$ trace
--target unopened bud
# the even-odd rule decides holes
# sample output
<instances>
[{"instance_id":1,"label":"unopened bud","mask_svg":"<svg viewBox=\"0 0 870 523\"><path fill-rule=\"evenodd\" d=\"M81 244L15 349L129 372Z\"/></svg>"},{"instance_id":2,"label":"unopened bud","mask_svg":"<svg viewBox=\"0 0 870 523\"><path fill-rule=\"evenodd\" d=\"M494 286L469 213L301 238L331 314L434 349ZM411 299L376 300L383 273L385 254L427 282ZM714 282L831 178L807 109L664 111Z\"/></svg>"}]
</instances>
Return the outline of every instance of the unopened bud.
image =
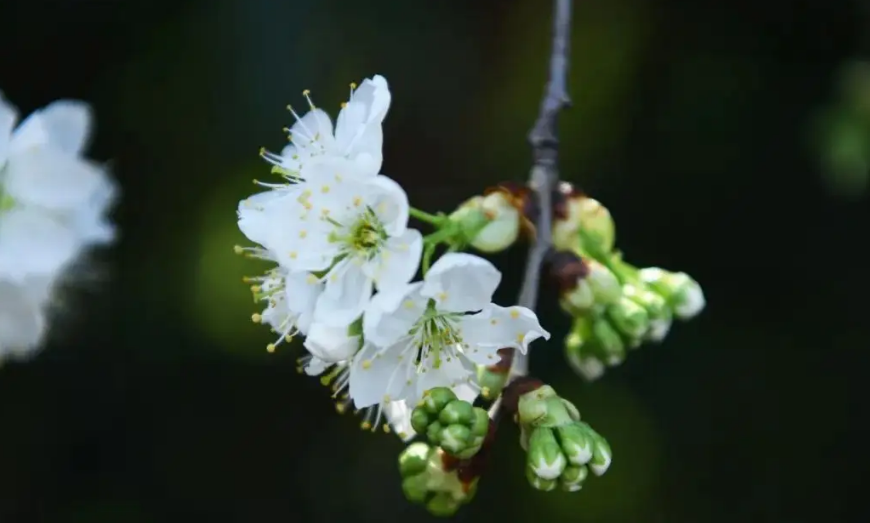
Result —
<instances>
[{"instance_id":1,"label":"unopened bud","mask_svg":"<svg viewBox=\"0 0 870 523\"><path fill-rule=\"evenodd\" d=\"M705 298L700 285L685 272L671 272L658 268L645 268L638 272L640 279L667 300L673 310L676 317L683 320L688 320L700 313L705 306Z\"/></svg>"},{"instance_id":2,"label":"unopened bud","mask_svg":"<svg viewBox=\"0 0 870 523\"><path fill-rule=\"evenodd\" d=\"M596 260L589 258L582 259L568 252L569 256L575 256L579 269L571 272L572 264L565 264L559 278L560 300L560 305L569 315L577 315L584 314L597 305L605 306L618 302L622 294L621 286L618 278L605 266ZM576 273L577 278L572 281L568 278ZM556 270L555 264L552 270Z\"/></svg>"},{"instance_id":3,"label":"unopened bud","mask_svg":"<svg viewBox=\"0 0 870 523\"><path fill-rule=\"evenodd\" d=\"M593 381L601 377L605 370L605 365L601 359L605 357L597 344L592 332L592 320L586 316L575 317L571 330L565 340L565 355L569 365L575 372L588 381Z\"/></svg>"},{"instance_id":4,"label":"unopened bud","mask_svg":"<svg viewBox=\"0 0 870 523\"><path fill-rule=\"evenodd\" d=\"M575 191L559 189L563 200L559 202L553 225L553 243L556 248L562 250L572 249L583 245L581 238L581 228L586 242L595 242L594 250L598 252L609 253L613 248L615 240L615 224L607 208L598 201Z\"/></svg>"},{"instance_id":5,"label":"unopened bud","mask_svg":"<svg viewBox=\"0 0 870 523\"><path fill-rule=\"evenodd\" d=\"M485 196L476 196L466 201L450 216L451 220L458 224L468 244L474 248L486 253L493 253L502 251L513 245L519 237L521 226L521 212L515 205L509 193L496 189Z\"/></svg>"},{"instance_id":6,"label":"unopened bud","mask_svg":"<svg viewBox=\"0 0 870 523\"><path fill-rule=\"evenodd\" d=\"M567 460L561 449L552 429L545 427L537 427L530 434L527 458L527 464L537 478L545 480L554 480L558 478L568 464Z\"/></svg>"},{"instance_id":7,"label":"unopened bud","mask_svg":"<svg viewBox=\"0 0 870 523\"><path fill-rule=\"evenodd\" d=\"M665 299L658 294L646 289L642 286L626 285L623 288L624 295L640 305L646 310L649 318L649 327L644 337L646 341L659 342L664 339L669 331L672 324L673 314Z\"/></svg>"},{"instance_id":8,"label":"unopened bud","mask_svg":"<svg viewBox=\"0 0 870 523\"><path fill-rule=\"evenodd\" d=\"M618 302L608 307L607 313L612 322L614 327L626 338L632 341L638 341L644 336L649 328L649 315L643 307L624 295Z\"/></svg>"},{"instance_id":9,"label":"unopened bud","mask_svg":"<svg viewBox=\"0 0 870 523\"><path fill-rule=\"evenodd\" d=\"M619 333L607 319L603 316L598 318L593 322L592 329L592 334L600 349L605 357L604 362L608 365L613 366L618 365L624 361L626 346Z\"/></svg>"}]
</instances>

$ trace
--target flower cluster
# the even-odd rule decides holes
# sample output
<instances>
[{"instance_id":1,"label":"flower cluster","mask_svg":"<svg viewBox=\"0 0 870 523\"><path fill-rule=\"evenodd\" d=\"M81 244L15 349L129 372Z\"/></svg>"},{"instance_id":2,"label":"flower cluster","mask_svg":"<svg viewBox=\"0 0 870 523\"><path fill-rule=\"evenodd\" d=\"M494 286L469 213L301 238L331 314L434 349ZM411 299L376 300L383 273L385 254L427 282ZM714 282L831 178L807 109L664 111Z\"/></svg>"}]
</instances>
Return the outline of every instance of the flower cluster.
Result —
<instances>
[{"instance_id":1,"label":"flower cluster","mask_svg":"<svg viewBox=\"0 0 870 523\"><path fill-rule=\"evenodd\" d=\"M47 330L47 314L56 288L74 261L88 248L111 241L115 230L104 216L116 195L116 188L105 169L82 156L91 127L91 113L85 104L72 101L57 101L32 114L16 126L18 111L0 96L0 361L9 356L25 356L37 347Z\"/></svg>"},{"instance_id":2,"label":"flower cluster","mask_svg":"<svg viewBox=\"0 0 870 523\"><path fill-rule=\"evenodd\" d=\"M299 335L308 354L300 360L302 370L330 384L342 410L351 403L357 409L366 411L363 427L374 430L386 417L403 439L413 435L409 413L430 388L450 387L461 400L472 401L478 393L477 366L496 363L499 349L512 348L525 352L531 341L548 336L531 310L521 307L501 307L491 302L502 275L489 261L463 252L448 252L429 265L434 246L441 242L458 242L462 232L451 220L412 209L405 192L393 179L381 174L383 135L382 126L392 98L384 77L376 76L352 88L334 124L327 113L313 104L308 91L303 92L310 110L300 117L291 107L296 122L288 131L290 143L280 154L261 152L283 180L275 184L260 183L266 190L240 202L238 209L239 228L256 247L236 247L237 252L275 264L264 275L247 279L263 309L252 318L271 327L277 337L268 350ZM428 217L437 230L425 237L407 224L410 215ZM422 262L423 279L414 281Z\"/></svg>"},{"instance_id":3,"label":"flower cluster","mask_svg":"<svg viewBox=\"0 0 870 523\"><path fill-rule=\"evenodd\" d=\"M565 343L566 356L569 363L580 375L589 380L600 378L607 366L615 366L624 361L627 349L637 348L644 342L661 342L669 332L673 319L688 320L699 314L706 304L699 284L685 273L668 271L658 268L639 269L625 262L619 252L614 250L615 227L609 211L598 201L576 192L567 184L562 185L553 233L553 242L556 249L550 260L551 272L560 287L562 309L573 317L573 325Z\"/></svg>"}]
</instances>

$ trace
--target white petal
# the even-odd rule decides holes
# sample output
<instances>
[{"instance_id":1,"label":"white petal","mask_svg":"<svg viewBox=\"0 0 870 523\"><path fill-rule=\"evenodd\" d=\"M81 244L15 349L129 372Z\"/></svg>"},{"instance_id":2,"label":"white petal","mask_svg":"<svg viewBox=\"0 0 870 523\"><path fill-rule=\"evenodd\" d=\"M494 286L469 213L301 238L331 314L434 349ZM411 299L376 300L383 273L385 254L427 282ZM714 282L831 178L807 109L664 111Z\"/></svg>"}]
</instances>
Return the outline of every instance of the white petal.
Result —
<instances>
[{"instance_id":1,"label":"white petal","mask_svg":"<svg viewBox=\"0 0 870 523\"><path fill-rule=\"evenodd\" d=\"M109 220L106 214L117 198L119 192L118 185L108 176L104 176L95 190L84 205L76 211L71 218L72 224L78 233L81 240L87 244L97 244L106 243L114 239L116 227Z\"/></svg>"},{"instance_id":2,"label":"white petal","mask_svg":"<svg viewBox=\"0 0 870 523\"><path fill-rule=\"evenodd\" d=\"M378 257L365 265L366 272L374 281L379 292L386 293L393 293L403 290L405 285L414 277L418 270L421 258L423 245L422 236L419 231L412 229L407 229L401 236L389 238L385 244L382 251Z\"/></svg>"},{"instance_id":3,"label":"white petal","mask_svg":"<svg viewBox=\"0 0 870 523\"><path fill-rule=\"evenodd\" d=\"M336 122L335 135L335 141L336 153L340 155L347 155L351 153L351 149L365 130L367 113L367 108L365 104L361 102L349 101L342 109L339 114Z\"/></svg>"},{"instance_id":4,"label":"white petal","mask_svg":"<svg viewBox=\"0 0 870 523\"><path fill-rule=\"evenodd\" d=\"M349 359L359 350L360 336L349 336L347 326L337 327L315 322L310 327L303 346L314 356L326 362L335 363Z\"/></svg>"},{"instance_id":5,"label":"white petal","mask_svg":"<svg viewBox=\"0 0 870 523\"><path fill-rule=\"evenodd\" d=\"M383 411L394 433L398 435L405 442L410 441L415 436L415 432L412 427L410 422L410 418L413 407L409 407L405 400L386 402L383 406Z\"/></svg>"},{"instance_id":6,"label":"white petal","mask_svg":"<svg viewBox=\"0 0 870 523\"><path fill-rule=\"evenodd\" d=\"M312 355L304 367L304 372L309 376L316 376L320 375L328 369L332 364L318 358Z\"/></svg>"},{"instance_id":7,"label":"white petal","mask_svg":"<svg viewBox=\"0 0 870 523\"><path fill-rule=\"evenodd\" d=\"M360 409L373 405L390 401L403 400L410 390L408 383L415 376L413 355L406 344L397 344L385 350L381 351L366 341L351 363L349 383L349 394L353 399L355 407Z\"/></svg>"},{"instance_id":8,"label":"white petal","mask_svg":"<svg viewBox=\"0 0 870 523\"><path fill-rule=\"evenodd\" d=\"M313 318L316 304L324 289L324 284L311 273L301 272L289 272L284 281L285 288L284 299L288 311L296 317L296 327L303 334L307 333Z\"/></svg>"},{"instance_id":9,"label":"white petal","mask_svg":"<svg viewBox=\"0 0 870 523\"><path fill-rule=\"evenodd\" d=\"M338 245L328 242L328 233L333 229L328 223L312 215L298 200L296 193L289 193L284 197L275 199L263 205L263 216L254 219L261 221L243 224L248 234L259 239L259 243L273 252L277 262L291 270L321 271L329 268L338 252Z\"/></svg>"},{"instance_id":10,"label":"white petal","mask_svg":"<svg viewBox=\"0 0 870 523\"><path fill-rule=\"evenodd\" d=\"M5 188L12 197L20 202L58 210L72 210L86 203L93 193L98 192L105 176L102 168L88 161L49 147L41 147L14 154L8 159Z\"/></svg>"},{"instance_id":11,"label":"white petal","mask_svg":"<svg viewBox=\"0 0 870 523\"><path fill-rule=\"evenodd\" d=\"M81 245L74 231L48 215L31 208L15 208L4 213L0 219L0 276L21 282L26 275L41 275L52 276L75 257Z\"/></svg>"},{"instance_id":12,"label":"white petal","mask_svg":"<svg viewBox=\"0 0 870 523\"><path fill-rule=\"evenodd\" d=\"M491 303L493 295L501 280L501 274L495 266L486 260L477 256L465 253L447 253L437 260L426 274L422 291L424 296L434 299L439 310L454 312L470 312L482 310Z\"/></svg>"},{"instance_id":13,"label":"white petal","mask_svg":"<svg viewBox=\"0 0 870 523\"><path fill-rule=\"evenodd\" d=\"M15 151L22 151L27 148L40 145L46 145L71 155L78 155L85 147L90 134L92 115L89 105L81 101L67 100L60 100L50 104L41 110L36 111L26 118L16 130L13 139L13 147Z\"/></svg>"},{"instance_id":14,"label":"white petal","mask_svg":"<svg viewBox=\"0 0 870 523\"><path fill-rule=\"evenodd\" d=\"M21 356L29 350L39 344L46 330L46 323L44 314L38 304L30 300L26 287L5 281L0 281L0 362L7 356Z\"/></svg>"},{"instance_id":15,"label":"white petal","mask_svg":"<svg viewBox=\"0 0 870 523\"><path fill-rule=\"evenodd\" d=\"M364 80L361 84L353 93L352 101L364 104L367 108L367 115L366 119L367 123L375 123L380 125L386 117L391 101L391 94L386 79L380 75L375 75L373 78Z\"/></svg>"},{"instance_id":16,"label":"white petal","mask_svg":"<svg viewBox=\"0 0 870 523\"><path fill-rule=\"evenodd\" d=\"M326 284L324 293L318 300L315 311L315 321L322 322L335 326L348 326L360 316L371 298L373 290L373 281L364 274L361 267L355 260L345 259L337 264L326 276Z\"/></svg>"},{"instance_id":17,"label":"white petal","mask_svg":"<svg viewBox=\"0 0 870 523\"><path fill-rule=\"evenodd\" d=\"M389 347L406 337L413 326L425 312L428 300L419 294L422 283L407 284L403 289L397 289L392 293L377 293L369 303L364 313L363 320L363 331L366 341L379 347Z\"/></svg>"},{"instance_id":18,"label":"white petal","mask_svg":"<svg viewBox=\"0 0 870 523\"><path fill-rule=\"evenodd\" d=\"M370 191L365 200L365 204L374 211L378 218L384 226L388 236L399 236L406 230L409 217L409 203L407 194L398 183L382 174L368 181Z\"/></svg>"},{"instance_id":19,"label":"white petal","mask_svg":"<svg viewBox=\"0 0 870 523\"><path fill-rule=\"evenodd\" d=\"M422 363L425 367L426 371L417 374L416 387L416 396L412 399L415 401L423 396L424 392L436 387L448 387L452 388L468 382L473 372L470 367L465 364L460 357L442 358L438 368L434 367L433 355L431 355Z\"/></svg>"},{"instance_id":20,"label":"white petal","mask_svg":"<svg viewBox=\"0 0 870 523\"><path fill-rule=\"evenodd\" d=\"M541 327L534 312L524 307L515 306L507 308L492 304L480 313L464 317L460 324L461 336L464 344L467 344L466 354L477 363L489 365L494 364L488 355L501 348L515 348L525 353L530 343L539 338L549 339L550 334Z\"/></svg>"},{"instance_id":21,"label":"white petal","mask_svg":"<svg viewBox=\"0 0 870 523\"><path fill-rule=\"evenodd\" d=\"M8 103L0 93L0 168L1 170L7 158L12 131L18 116L15 107Z\"/></svg>"}]
</instances>

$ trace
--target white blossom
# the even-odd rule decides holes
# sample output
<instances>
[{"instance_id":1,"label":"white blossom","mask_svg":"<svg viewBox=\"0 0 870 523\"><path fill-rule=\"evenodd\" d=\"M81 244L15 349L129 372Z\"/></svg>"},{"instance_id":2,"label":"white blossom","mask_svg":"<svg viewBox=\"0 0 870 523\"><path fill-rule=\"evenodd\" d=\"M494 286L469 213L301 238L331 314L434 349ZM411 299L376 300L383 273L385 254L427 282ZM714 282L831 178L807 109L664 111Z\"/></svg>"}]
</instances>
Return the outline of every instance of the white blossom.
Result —
<instances>
[{"instance_id":1,"label":"white blossom","mask_svg":"<svg viewBox=\"0 0 870 523\"><path fill-rule=\"evenodd\" d=\"M334 127L328 114L314 105L307 90L303 92L310 109L305 115L300 117L293 108L289 108L296 120L295 124L288 130L288 138L292 143L284 148L280 155L264 152L263 156L288 176L297 176L311 160L321 157L339 157L351 160L360 166L362 174L372 176L379 174L383 158L382 152L383 138L382 123L386 116L392 98L386 80L379 74L370 79L365 79L359 87L352 83L348 102L343 103Z\"/></svg>"},{"instance_id":2,"label":"white blossom","mask_svg":"<svg viewBox=\"0 0 870 523\"><path fill-rule=\"evenodd\" d=\"M307 186L301 193L256 196L260 204L255 209L240 210L240 228L249 238L261 244L279 264L293 271L307 271L320 274L325 284L324 294L318 299L315 320L336 327L347 326L359 317L375 290L389 294L403 287L417 272L422 252L422 236L417 230L407 228L409 208L407 195L396 182L382 175L363 180L343 178L341 172L334 171L339 167L353 168L342 160L338 162L322 161L306 170Z\"/></svg>"},{"instance_id":3,"label":"white blossom","mask_svg":"<svg viewBox=\"0 0 870 523\"><path fill-rule=\"evenodd\" d=\"M51 300L52 289L73 261L91 246L110 242L114 236L114 228L106 218L106 213L118 190L104 168L81 156L90 133L91 113L86 103L72 101L57 101L32 114L16 127L17 111L0 96L0 284L4 289L0 296L0 354L25 351L39 344L47 327L46 310Z\"/></svg>"},{"instance_id":4,"label":"white blossom","mask_svg":"<svg viewBox=\"0 0 870 523\"><path fill-rule=\"evenodd\" d=\"M515 348L524 353L531 342L540 337L549 338L549 334L540 325L534 313L525 307L501 307L492 303L492 296L501 280L501 274L490 262L473 255L462 253L449 253L440 258L425 275L424 281L405 285L403 292L376 295L366 309L363 318L364 345L352 360L349 375L349 393L357 408L399 400L415 403L427 389L442 386L453 387L465 383L474 383L476 364L491 365L498 360L497 350L503 348Z\"/></svg>"}]
</instances>

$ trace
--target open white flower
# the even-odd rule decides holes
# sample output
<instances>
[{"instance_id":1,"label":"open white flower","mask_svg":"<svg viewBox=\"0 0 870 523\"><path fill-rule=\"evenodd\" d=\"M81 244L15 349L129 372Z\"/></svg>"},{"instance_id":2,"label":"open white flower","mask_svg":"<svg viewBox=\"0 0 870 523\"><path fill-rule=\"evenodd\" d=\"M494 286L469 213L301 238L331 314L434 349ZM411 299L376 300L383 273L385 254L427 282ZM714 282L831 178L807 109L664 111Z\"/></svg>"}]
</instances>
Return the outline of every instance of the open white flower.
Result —
<instances>
[{"instance_id":1,"label":"open white flower","mask_svg":"<svg viewBox=\"0 0 870 523\"><path fill-rule=\"evenodd\" d=\"M373 176L379 173L383 159L382 152L383 137L382 126L391 102L391 96L385 77L377 75L370 79L365 79L359 87L352 83L349 101L343 104L334 127L328 114L314 105L307 90L303 92L310 109L304 116L299 116L291 107L290 109L297 122L287 131L292 144L284 148L280 155L264 152L263 156L286 174L297 176L311 160L321 156L346 158L360 164L363 174Z\"/></svg>"},{"instance_id":2,"label":"open white flower","mask_svg":"<svg viewBox=\"0 0 870 523\"><path fill-rule=\"evenodd\" d=\"M534 313L525 307L501 307L490 302L502 275L490 262L476 256L462 253L449 253L440 258L426 274L424 281L406 285L403 291L393 294L378 294L372 299L363 316L364 345L352 360L349 376L349 392L357 408L397 400L405 400L413 404L429 389L440 386L452 387L465 383L473 383L475 364L491 365L499 360L498 349L511 347L525 353L529 344L540 336L549 339L549 334L540 325Z\"/></svg>"},{"instance_id":3,"label":"open white flower","mask_svg":"<svg viewBox=\"0 0 870 523\"><path fill-rule=\"evenodd\" d=\"M345 327L357 319L370 299L375 288L382 293L392 293L401 288L416 274L422 253L422 236L417 230L407 228L409 206L406 194L396 182L382 175L364 181L336 179L335 164L323 161L310 175L307 188L299 195L265 197L259 213L242 216L240 226L248 237L264 246L282 266L294 271L307 271L321 274L325 284L324 294L318 299L315 320L334 327Z\"/></svg>"}]
</instances>

